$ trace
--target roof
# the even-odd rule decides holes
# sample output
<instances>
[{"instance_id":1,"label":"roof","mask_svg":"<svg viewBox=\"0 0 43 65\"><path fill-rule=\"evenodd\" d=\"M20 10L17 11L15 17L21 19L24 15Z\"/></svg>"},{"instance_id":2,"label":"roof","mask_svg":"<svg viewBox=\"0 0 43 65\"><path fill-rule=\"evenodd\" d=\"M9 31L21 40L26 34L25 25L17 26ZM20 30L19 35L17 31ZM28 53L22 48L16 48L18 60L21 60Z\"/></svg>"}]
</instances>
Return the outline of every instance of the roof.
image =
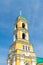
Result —
<instances>
[{"instance_id":1,"label":"roof","mask_svg":"<svg viewBox=\"0 0 43 65\"><path fill-rule=\"evenodd\" d=\"M21 18L26 19L24 16L18 16Z\"/></svg>"},{"instance_id":2,"label":"roof","mask_svg":"<svg viewBox=\"0 0 43 65\"><path fill-rule=\"evenodd\" d=\"M22 19L26 20L27 19L23 16L18 16L17 19L20 19L18 18Z\"/></svg>"},{"instance_id":3,"label":"roof","mask_svg":"<svg viewBox=\"0 0 43 65\"><path fill-rule=\"evenodd\" d=\"M39 63L43 63L43 58L37 57L36 59L37 61L37 65Z\"/></svg>"},{"instance_id":4,"label":"roof","mask_svg":"<svg viewBox=\"0 0 43 65\"><path fill-rule=\"evenodd\" d=\"M15 25L18 21L19 20L24 20L28 25L28 23L27 19L23 16L18 16L16 19Z\"/></svg>"}]
</instances>

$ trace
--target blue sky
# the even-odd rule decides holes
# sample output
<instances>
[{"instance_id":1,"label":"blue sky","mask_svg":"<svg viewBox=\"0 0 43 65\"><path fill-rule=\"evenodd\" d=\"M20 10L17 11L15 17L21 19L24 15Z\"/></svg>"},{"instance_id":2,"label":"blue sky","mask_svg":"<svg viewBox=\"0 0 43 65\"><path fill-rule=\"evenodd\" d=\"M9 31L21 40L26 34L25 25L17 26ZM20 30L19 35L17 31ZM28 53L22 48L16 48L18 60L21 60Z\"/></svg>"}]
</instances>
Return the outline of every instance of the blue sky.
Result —
<instances>
[{"instance_id":1,"label":"blue sky","mask_svg":"<svg viewBox=\"0 0 43 65\"><path fill-rule=\"evenodd\" d=\"M34 50L36 53L37 57L43 57L43 0L0 0L0 65L7 65L7 63L6 62L8 53L9 47L13 42L13 37L14 27L14 23L16 19L19 14L20 10L22 10L22 16L23 16L27 19L29 24L29 29L28 27L29 33L30 41L33 45Z\"/></svg>"}]
</instances>

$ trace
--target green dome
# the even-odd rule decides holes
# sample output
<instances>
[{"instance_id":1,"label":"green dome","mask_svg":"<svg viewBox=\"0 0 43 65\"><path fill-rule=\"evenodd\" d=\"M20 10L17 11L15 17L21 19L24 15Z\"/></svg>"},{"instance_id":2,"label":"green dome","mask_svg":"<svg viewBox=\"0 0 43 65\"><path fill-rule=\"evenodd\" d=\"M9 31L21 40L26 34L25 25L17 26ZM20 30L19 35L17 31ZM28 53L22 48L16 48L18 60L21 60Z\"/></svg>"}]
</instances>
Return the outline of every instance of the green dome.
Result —
<instances>
[{"instance_id":1,"label":"green dome","mask_svg":"<svg viewBox=\"0 0 43 65\"><path fill-rule=\"evenodd\" d=\"M43 58L41 58L37 57L36 59L37 61L37 65L39 63L43 63Z\"/></svg>"},{"instance_id":2,"label":"green dome","mask_svg":"<svg viewBox=\"0 0 43 65\"><path fill-rule=\"evenodd\" d=\"M24 19L26 18L23 16L19 16Z\"/></svg>"},{"instance_id":3,"label":"green dome","mask_svg":"<svg viewBox=\"0 0 43 65\"><path fill-rule=\"evenodd\" d=\"M23 16L18 16L17 19L20 19L18 18L22 19L26 20L27 19Z\"/></svg>"},{"instance_id":4,"label":"green dome","mask_svg":"<svg viewBox=\"0 0 43 65\"><path fill-rule=\"evenodd\" d=\"M23 16L18 16L16 20L22 19L20 20L26 20L24 21L28 23L26 18Z\"/></svg>"}]
</instances>

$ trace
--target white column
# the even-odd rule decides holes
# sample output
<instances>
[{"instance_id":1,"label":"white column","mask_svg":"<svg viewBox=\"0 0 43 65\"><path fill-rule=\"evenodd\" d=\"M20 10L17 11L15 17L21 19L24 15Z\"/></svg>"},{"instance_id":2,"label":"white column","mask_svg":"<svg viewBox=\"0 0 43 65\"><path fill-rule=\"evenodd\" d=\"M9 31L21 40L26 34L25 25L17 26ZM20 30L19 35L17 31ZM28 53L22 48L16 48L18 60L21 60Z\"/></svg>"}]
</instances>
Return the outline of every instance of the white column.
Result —
<instances>
[{"instance_id":1,"label":"white column","mask_svg":"<svg viewBox=\"0 0 43 65\"><path fill-rule=\"evenodd\" d=\"M10 60L8 60L8 65L10 65Z\"/></svg>"},{"instance_id":2,"label":"white column","mask_svg":"<svg viewBox=\"0 0 43 65\"><path fill-rule=\"evenodd\" d=\"M13 41L15 41L15 36L14 34Z\"/></svg>"},{"instance_id":3,"label":"white column","mask_svg":"<svg viewBox=\"0 0 43 65\"><path fill-rule=\"evenodd\" d=\"M35 59L32 59L32 65L36 65L36 63Z\"/></svg>"},{"instance_id":4,"label":"white column","mask_svg":"<svg viewBox=\"0 0 43 65\"><path fill-rule=\"evenodd\" d=\"M15 65L15 58L14 56L12 63L12 65Z\"/></svg>"},{"instance_id":5,"label":"white column","mask_svg":"<svg viewBox=\"0 0 43 65\"><path fill-rule=\"evenodd\" d=\"M28 29L27 23L26 25L25 23L26 29Z\"/></svg>"},{"instance_id":6,"label":"white column","mask_svg":"<svg viewBox=\"0 0 43 65\"><path fill-rule=\"evenodd\" d=\"M24 65L24 61L23 58L21 58L20 65Z\"/></svg>"}]
</instances>

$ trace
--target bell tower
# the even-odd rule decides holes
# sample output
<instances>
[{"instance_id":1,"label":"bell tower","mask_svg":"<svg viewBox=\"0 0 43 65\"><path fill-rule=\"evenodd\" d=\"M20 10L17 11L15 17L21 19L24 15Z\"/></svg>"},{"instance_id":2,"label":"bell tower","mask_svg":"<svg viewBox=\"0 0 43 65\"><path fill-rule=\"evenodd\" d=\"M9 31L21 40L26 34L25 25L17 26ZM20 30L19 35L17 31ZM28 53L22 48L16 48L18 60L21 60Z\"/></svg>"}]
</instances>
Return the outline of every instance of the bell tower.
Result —
<instances>
[{"instance_id":1,"label":"bell tower","mask_svg":"<svg viewBox=\"0 0 43 65\"><path fill-rule=\"evenodd\" d=\"M22 16L18 16L14 25L14 36L13 43L10 47L8 55L8 65L36 65L36 55L34 51L33 52L33 47L29 40L28 28L28 24L27 20L23 17Z\"/></svg>"},{"instance_id":2,"label":"bell tower","mask_svg":"<svg viewBox=\"0 0 43 65\"><path fill-rule=\"evenodd\" d=\"M14 37L14 41L17 40L28 41L29 40L28 31L28 23L27 22L23 17L19 16L16 21L14 27L15 25L14 29L15 27Z\"/></svg>"}]
</instances>

